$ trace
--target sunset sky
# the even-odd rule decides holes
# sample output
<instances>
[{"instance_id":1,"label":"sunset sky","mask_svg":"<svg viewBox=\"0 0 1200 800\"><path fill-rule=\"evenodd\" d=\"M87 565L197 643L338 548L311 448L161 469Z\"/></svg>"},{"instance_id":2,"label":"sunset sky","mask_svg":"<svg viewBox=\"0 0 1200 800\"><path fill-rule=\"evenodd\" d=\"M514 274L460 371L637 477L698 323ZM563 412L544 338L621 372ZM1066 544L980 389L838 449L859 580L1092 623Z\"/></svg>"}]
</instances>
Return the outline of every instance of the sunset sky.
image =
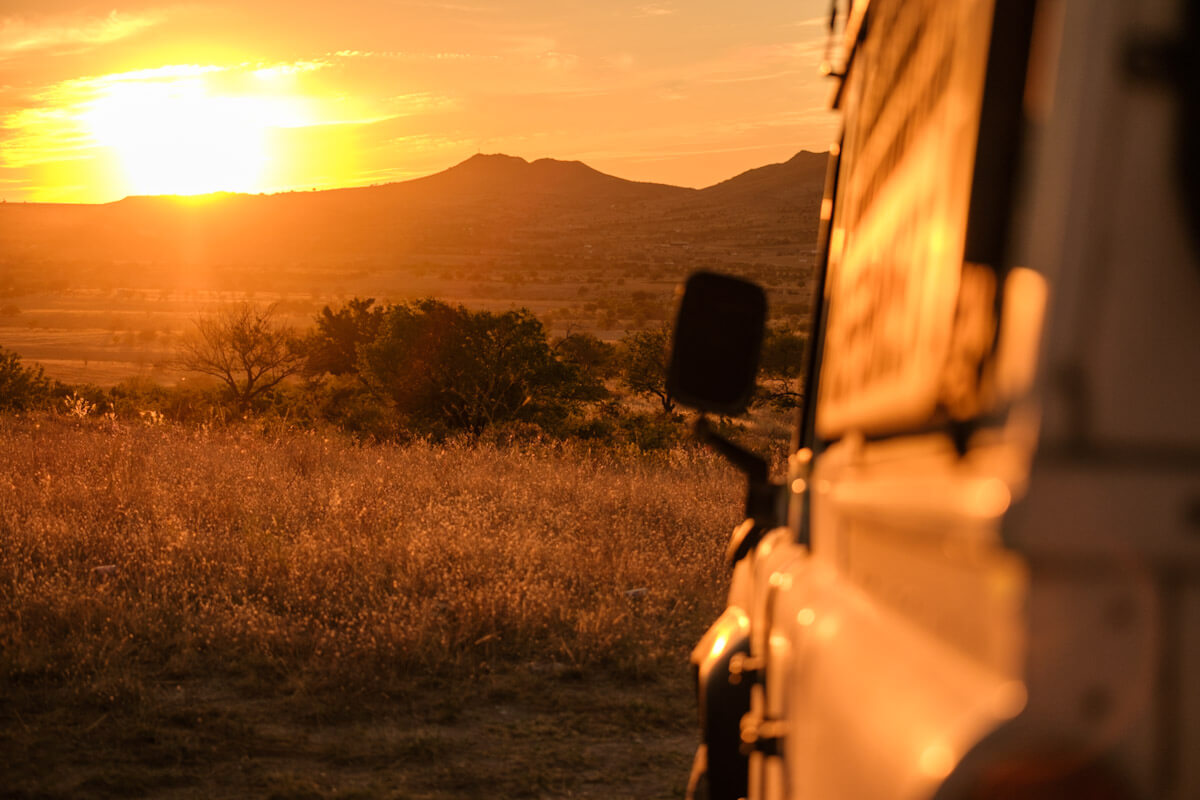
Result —
<instances>
[{"instance_id":1,"label":"sunset sky","mask_svg":"<svg viewBox=\"0 0 1200 800\"><path fill-rule=\"evenodd\" d=\"M86 3L78 0L7 0L0 14L0 197L8 201L107 202L131 194L306 190L397 181L436 172L481 151L582 161L619 177L701 187L764 164L785 160L800 149L825 150L835 129L826 107L832 87L817 71L825 45L827 0L768 0L745 6L707 0L493 0L373 0L369 2L201 0Z\"/></svg>"}]
</instances>

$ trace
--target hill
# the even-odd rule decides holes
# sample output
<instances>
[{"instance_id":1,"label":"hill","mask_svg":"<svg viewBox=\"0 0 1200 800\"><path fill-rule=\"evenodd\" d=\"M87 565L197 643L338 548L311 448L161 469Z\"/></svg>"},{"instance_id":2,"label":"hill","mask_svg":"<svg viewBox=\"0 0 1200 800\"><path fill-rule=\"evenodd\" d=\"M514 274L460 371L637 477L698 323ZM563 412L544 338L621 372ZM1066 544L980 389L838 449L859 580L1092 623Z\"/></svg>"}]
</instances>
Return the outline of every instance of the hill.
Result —
<instances>
[{"instance_id":1,"label":"hill","mask_svg":"<svg viewBox=\"0 0 1200 800\"><path fill-rule=\"evenodd\" d=\"M0 291L31 280L73 284L102 275L112 285L190 280L274 270L385 273L414 266L471 260L475 265L504 267L659 262L685 248L696 262L744 258L758 248L791 248L794 255L812 250L826 155L802 152L786 163L764 166L702 190L630 181L604 174L580 162L480 154L439 173L404 182L367 187L267 195L220 194L197 197L131 197L105 205L0 204Z\"/></svg>"}]
</instances>

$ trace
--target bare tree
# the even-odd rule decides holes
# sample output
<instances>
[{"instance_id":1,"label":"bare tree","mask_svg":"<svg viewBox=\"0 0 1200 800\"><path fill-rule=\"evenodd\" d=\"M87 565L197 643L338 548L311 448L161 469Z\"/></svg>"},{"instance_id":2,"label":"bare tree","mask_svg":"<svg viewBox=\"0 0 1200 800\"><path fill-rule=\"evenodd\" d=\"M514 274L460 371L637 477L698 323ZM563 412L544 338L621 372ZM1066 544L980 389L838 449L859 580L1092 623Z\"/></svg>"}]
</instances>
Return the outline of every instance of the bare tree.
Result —
<instances>
[{"instance_id":1,"label":"bare tree","mask_svg":"<svg viewBox=\"0 0 1200 800\"><path fill-rule=\"evenodd\" d=\"M291 329L275 322L275 304L261 307L247 302L230 306L214 314L195 320L196 330L181 343L182 368L217 378L225 385L233 400L245 409L258 397L301 369L304 361L300 346Z\"/></svg>"}]
</instances>

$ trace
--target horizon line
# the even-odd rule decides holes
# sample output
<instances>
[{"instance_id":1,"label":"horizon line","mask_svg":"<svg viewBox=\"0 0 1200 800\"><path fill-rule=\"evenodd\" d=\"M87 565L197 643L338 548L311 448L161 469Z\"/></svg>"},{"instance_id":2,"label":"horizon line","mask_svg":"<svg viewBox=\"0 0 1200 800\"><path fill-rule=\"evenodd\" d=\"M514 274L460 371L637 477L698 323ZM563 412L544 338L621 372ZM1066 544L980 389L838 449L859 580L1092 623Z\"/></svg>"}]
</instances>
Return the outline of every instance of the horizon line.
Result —
<instances>
[{"instance_id":1,"label":"horizon line","mask_svg":"<svg viewBox=\"0 0 1200 800\"><path fill-rule=\"evenodd\" d=\"M740 176L766 167L782 165L802 154L828 156L829 150L819 151L801 148L785 161L771 162L747 169L704 187L689 187L655 181L644 181L625 178L601 171L581 159L562 159L551 156L544 156L531 160L525 157L503 153L485 153L478 151L465 159L435 172L401 180L305 189L284 189L268 192L244 192L224 190L193 194L135 194L101 202L40 201L0 199L0 205L79 206L105 206L138 199L156 199L200 202L230 197L256 197L265 198L286 195L377 188L402 184L425 179L445 173L481 156L486 158L498 156L518 160L528 165L544 161L550 161L566 164L574 163L583 165L601 175L636 184L667 187L696 192L707 190Z\"/></svg>"}]
</instances>

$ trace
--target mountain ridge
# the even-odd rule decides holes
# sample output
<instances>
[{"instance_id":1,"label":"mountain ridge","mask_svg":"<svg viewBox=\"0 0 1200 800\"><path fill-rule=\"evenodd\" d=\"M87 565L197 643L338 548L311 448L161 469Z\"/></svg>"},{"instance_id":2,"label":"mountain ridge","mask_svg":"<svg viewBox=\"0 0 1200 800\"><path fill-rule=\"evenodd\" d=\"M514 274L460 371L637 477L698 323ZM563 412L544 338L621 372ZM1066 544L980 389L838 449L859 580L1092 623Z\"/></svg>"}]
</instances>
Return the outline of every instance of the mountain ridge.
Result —
<instances>
[{"instance_id":1,"label":"mountain ridge","mask_svg":"<svg viewBox=\"0 0 1200 800\"><path fill-rule=\"evenodd\" d=\"M248 198L268 198L298 195L307 196L375 190L428 184L432 182L460 182L535 176L541 179L556 178L561 185L566 169L595 180L640 187L652 187L686 193L702 193L759 178L781 169L799 168L809 174L813 162L819 162L819 173L823 175L828 154L802 150L787 160L755 167L708 186L698 188L684 187L653 181L638 181L604 173L579 160L562 160L549 157L541 157L531 161L521 157L501 153L487 154L481 152L443 170L415 178L378 184L308 190L290 190L266 193L231 192L221 191L197 195L130 195L110 202L90 204L26 202L6 204L67 207L106 206L149 200L169 200L189 204L215 199ZM557 176L549 170L560 170Z\"/></svg>"},{"instance_id":2,"label":"mountain ridge","mask_svg":"<svg viewBox=\"0 0 1200 800\"><path fill-rule=\"evenodd\" d=\"M488 259L499 264L545 263L577 258L598 263L660 258L655 253L668 246L687 247L715 262L766 243L813 242L827 155L801 151L787 161L756 168L702 189L627 180L598 171L583 162L479 153L440 172L401 182L317 191L252 194L225 193L195 197L134 195L112 203L91 205L9 203L0 205L0 267L34 270L58 265L168 264L264 270L274 265L303 265L342 270L349 263L385 270L459 256Z\"/></svg>"}]
</instances>

